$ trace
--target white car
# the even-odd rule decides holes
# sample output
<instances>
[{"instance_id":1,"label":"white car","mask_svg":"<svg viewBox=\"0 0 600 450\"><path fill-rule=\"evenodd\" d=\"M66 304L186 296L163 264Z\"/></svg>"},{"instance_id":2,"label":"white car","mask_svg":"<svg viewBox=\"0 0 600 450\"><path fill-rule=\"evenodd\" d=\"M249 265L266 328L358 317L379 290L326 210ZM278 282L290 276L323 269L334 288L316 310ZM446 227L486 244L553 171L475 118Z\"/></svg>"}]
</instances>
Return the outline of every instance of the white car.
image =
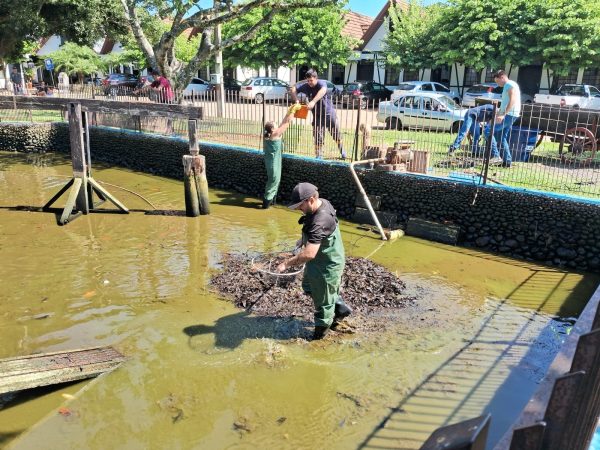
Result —
<instances>
[{"instance_id":1,"label":"white car","mask_svg":"<svg viewBox=\"0 0 600 450\"><path fill-rule=\"evenodd\" d=\"M243 82L240 91L240 99L252 100L256 103L262 103L266 100L283 99L287 98L290 87L289 84L282 80L276 78L264 77L257 77L247 79Z\"/></svg>"},{"instance_id":2,"label":"white car","mask_svg":"<svg viewBox=\"0 0 600 450\"><path fill-rule=\"evenodd\" d=\"M201 97L205 95L213 89L212 85L207 81L200 78L193 78L184 90L183 93L184 98L196 98Z\"/></svg>"},{"instance_id":3,"label":"white car","mask_svg":"<svg viewBox=\"0 0 600 450\"><path fill-rule=\"evenodd\" d=\"M450 131L456 134L466 113L466 109L462 109L452 100L443 94L422 92L403 94L394 100L380 102L377 117L378 121L386 124L386 129L400 129L404 128L417 129L422 129L430 131Z\"/></svg>"},{"instance_id":4,"label":"white car","mask_svg":"<svg viewBox=\"0 0 600 450\"><path fill-rule=\"evenodd\" d=\"M496 83L484 83L474 85L467 89L463 95L462 101L462 105L468 107L475 107L475 100L478 98L501 101L503 88ZM521 104L528 104L533 102L533 98L527 94L521 93Z\"/></svg>"},{"instance_id":5,"label":"white car","mask_svg":"<svg viewBox=\"0 0 600 450\"><path fill-rule=\"evenodd\" d=\"M409 93L434 92L443 95L452 100L456 103L460 105L460 95L455 91L438 82L420 81L408 81L400 84L397 89L394 90L390 100L393 100L403 94Z\"/></svg>"}]
</instances>

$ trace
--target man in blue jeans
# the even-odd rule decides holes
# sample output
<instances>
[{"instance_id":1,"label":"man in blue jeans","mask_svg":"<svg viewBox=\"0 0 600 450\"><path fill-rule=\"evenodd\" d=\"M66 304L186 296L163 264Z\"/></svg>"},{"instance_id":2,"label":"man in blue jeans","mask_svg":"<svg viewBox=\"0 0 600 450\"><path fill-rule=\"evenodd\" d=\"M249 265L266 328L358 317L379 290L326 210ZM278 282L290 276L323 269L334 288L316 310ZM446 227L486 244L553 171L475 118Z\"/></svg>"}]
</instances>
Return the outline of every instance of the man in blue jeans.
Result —
<instances>
[{"instance_id":1,"label":"man in blue jeans","mask_svg":"<svg viewBox=\"0 0 600 450\"><path fill-rule=\"evenodd\" d=\"M457 136L454 142L449 146L448 153L450 155L459 148L467 133L469 133L472 137L471 151L475 156L480 153L479 143L481 132L481 123L491 121L493 114L493 105L488 104L477 107L469 108L466 113L462 122ZM490 163L497 164L502 162L494 137L492 137L491 148L491 158ZM488 126L486 126L485 135L488 136L489 134Z\"/></svg>"},{"instance_id":2,"label":"man in blue jeans","mask_svg":"<svg viewBox=\"0 0 600 450\"><path fill-rule=\"evenodd\" d=\"M516 82L509 79L504 70L498 70L494 75L494 81L501 87L503 87L501 104L496 119L494 136L499 145L503 162L502 167L510 167L512 163L512 157L508 141L508 137L514 124L520 116L521 106L521 95L519 86Z\"/></svg>"}]
</instances>

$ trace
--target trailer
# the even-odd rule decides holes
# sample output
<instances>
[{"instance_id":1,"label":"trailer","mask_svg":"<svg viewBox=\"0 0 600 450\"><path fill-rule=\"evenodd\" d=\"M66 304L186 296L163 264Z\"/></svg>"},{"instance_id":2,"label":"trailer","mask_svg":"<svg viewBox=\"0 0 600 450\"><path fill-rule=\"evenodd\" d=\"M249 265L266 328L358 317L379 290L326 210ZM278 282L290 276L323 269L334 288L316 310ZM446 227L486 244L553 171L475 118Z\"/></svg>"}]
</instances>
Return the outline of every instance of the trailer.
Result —
<instances>
[{"instance_id":1,"label":"trailer","mask_svg":"<svg viewBox=\"0 0 600 450\"><path fill-rule=\"evenodd\" d=\"M565 163L576 162L582 164L588 164L593 162L600 142L600 111L596 110L541 104L525 104L522 108L522 114L520 120L520 126L540 130L540 134L536 146L540 145L544 138L548 137L551 141L559 143L559 153L561 161Z\"/></svg>"}]
</instances>

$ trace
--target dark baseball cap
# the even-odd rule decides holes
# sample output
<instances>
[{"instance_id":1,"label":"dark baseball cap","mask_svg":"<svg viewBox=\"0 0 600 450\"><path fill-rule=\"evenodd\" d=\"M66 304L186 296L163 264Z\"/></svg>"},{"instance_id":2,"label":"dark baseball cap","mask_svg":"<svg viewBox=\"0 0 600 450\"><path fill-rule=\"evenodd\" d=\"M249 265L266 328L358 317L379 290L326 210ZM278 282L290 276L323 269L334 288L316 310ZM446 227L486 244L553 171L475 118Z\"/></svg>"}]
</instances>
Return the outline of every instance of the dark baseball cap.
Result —
<instances>
[{"instance_id":1,"label":"dark baseball cap","mask_svg":"<svg viewBox=\"0 0 600 450\"><path fill-rule=\"evenodd\" d=\"M293 190L291 198L292 203L288 207L291 209L295 209L304 201L311 197L318 192L318 188L310 183L304 182L296 185Z\"/></svg>"}]
</instances>

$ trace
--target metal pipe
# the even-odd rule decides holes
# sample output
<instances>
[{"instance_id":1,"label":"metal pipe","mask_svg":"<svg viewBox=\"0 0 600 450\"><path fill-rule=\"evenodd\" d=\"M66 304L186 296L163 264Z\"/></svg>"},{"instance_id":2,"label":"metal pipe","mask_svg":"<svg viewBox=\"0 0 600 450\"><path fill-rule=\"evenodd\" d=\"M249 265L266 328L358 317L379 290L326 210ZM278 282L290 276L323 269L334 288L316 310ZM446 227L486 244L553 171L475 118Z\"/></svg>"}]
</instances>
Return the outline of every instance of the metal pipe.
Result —
<instances>
[{"instance_id":1,"label":"metal pipe","mask_svg":"<svg viewBox=\"0 0 600 450\"><path fill-rule=\"evenodd\" d=\"M386 241L388 240L382 227L377 217L369 199L355 171L354 166L358 164L363 164L379 162L383 162L386 160L383 158L372 159L359 161L355 161L350 164L350 170L356 184L371 215L371 216L377 227L381 236L382 240Z\"/></svg>"}]
</instances>

